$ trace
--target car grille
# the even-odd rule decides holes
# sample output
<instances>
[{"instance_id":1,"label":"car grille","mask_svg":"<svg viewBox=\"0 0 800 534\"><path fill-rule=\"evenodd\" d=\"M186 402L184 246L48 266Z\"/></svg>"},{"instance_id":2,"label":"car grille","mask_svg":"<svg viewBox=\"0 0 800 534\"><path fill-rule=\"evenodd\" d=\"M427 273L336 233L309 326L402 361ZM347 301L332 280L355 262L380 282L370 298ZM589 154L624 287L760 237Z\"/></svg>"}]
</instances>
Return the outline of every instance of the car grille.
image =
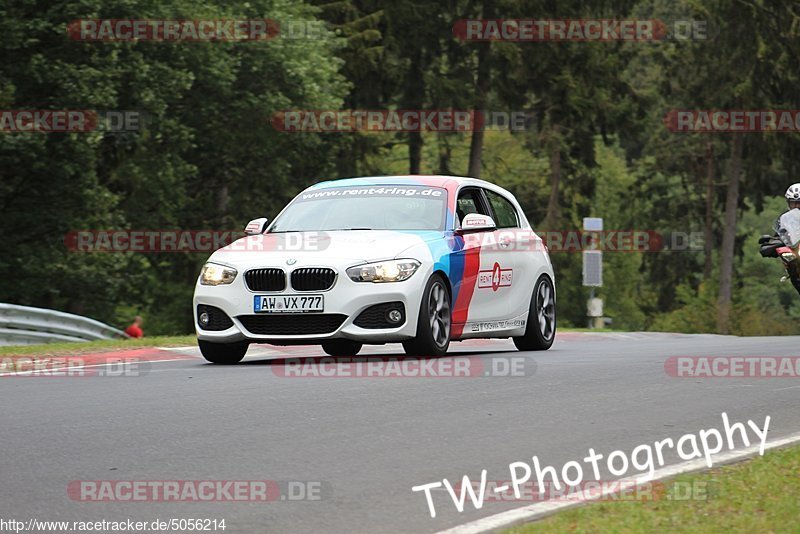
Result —
<instances>
[{"instance_id":1,"label":"car grille","mask_svg":"<svg viewBox=\"0 0 800 534\"><path fill-rule=\"evenodd\" d=\"M233 326L232 320L220 309L216 307L204 305L197 305L197 316L199 320L200 314L207 313L209 317L209 321L208 324L204 325L198 321L198 324L201 329L211 331L220 331L225 330Z\"/></svg>"},{"instance_id":2,"label":"car grille","mask_svg":"<svg viewBox=\"0 0 800 534\"><path fill-rule=\"evenodd\" d=\"M253 291L283 291L286 287L286 279L284 271L279 268L262 268L249 270L245 274L245 281L248 288Z\"/></svg>"},{"instance_id":3,"label":"car grille","mask_svg":"<svg viewBox=\"0 0 800 534\"><path fill-rule=\"evenodd\" d=\"M398 301L374 305L367 308L361 312L354 322L356 326L369 329L392 328L398 327L405 323L405 313L404 304ZM387 318L388 313L392 310L399 310L402 316L400 321L396 323L390 323Z\"/></svg>"},{"instance_id":4,"label":"car grille","mask_svg":"<svg viewBox=\"0 0 800 534\"><path fill-rule=\"evenodd\" d=\"M236 317L248 331L256 335L300 335L323 334L331 333L338 329L345 320L347 315L339 314L267 314L263 315L244 315Z\"/></svg>"},{"instance_id":5,"label":"car grille","mask_svg":"<svg viewBox=\"0 0 800 534\"><path fill-rule=\"evenodd\" d=\"M291 282L292 288L298 291L323 291L329 289L333 286L336 275L335 271L329 268L298 268L291 272Z\"/></svg>"}]
</instances>

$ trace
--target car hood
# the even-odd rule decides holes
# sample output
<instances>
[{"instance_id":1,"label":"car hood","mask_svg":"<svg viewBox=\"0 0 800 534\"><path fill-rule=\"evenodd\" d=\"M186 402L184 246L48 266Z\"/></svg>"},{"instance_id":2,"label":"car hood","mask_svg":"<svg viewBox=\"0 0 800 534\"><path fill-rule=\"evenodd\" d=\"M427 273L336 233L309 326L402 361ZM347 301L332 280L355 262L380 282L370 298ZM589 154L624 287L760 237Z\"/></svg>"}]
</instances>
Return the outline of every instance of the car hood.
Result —
<instances>
[{"instance_id":1,"label":"car hood","mask_svg":"<svg viewBox=\"0 0 800 534\"><path fill-rule=\"evenodd\" d=\"M411 247L442 238L444 233L437 231L351 230L353 231L298 232L267 234L244 237L215 252L209 260L244 267L281 264L288 260L295 260L298 265L338 263L345 260L355 263L377 261L395 257Z\"/></svg>"}]
</instances>

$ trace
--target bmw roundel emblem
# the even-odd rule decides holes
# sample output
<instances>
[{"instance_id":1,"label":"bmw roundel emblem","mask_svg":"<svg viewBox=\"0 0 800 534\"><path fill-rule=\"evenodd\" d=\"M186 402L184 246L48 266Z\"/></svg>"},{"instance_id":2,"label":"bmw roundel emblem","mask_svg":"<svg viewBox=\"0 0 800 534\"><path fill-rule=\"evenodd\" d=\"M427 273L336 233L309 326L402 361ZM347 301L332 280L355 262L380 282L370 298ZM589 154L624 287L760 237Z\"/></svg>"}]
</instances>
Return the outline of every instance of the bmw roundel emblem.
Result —
<instances>
[{"instance_id":1,"label":"bmw roundel emblem","mask_svg":"<svg viewBox=\"0 0 800 534\"><path fill-rule=\"evenodd\" d=\"M294 258L290 258L286 260L287 265L294 265L297 261L298 260Z\"/></svg>"}]
</instances>

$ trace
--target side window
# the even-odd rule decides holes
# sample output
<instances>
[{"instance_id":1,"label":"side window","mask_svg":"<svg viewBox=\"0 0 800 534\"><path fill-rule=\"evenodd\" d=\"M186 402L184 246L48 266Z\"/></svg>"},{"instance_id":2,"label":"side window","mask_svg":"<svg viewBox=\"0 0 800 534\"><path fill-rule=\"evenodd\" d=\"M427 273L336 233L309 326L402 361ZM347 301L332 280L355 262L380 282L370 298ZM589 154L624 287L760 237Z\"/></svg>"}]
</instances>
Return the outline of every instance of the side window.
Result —
<instances>
[{"instance_id":1,"label":"side window","mask_svg":"<svg viewBox=\"0 0 800 534\"><path fill-rule=\"evenodd\" d=\"M501 195L490 190L484 190L494 213L495 218L495 222L498 228L512 228L519 227L519 222L515 208L508 200Z\"/></svg>"},{"instance_id":2,"label":"side window","mask_svg":"<svg viewBox=\"0 0 800 534\"><path fill-rule=\"evenodd\" d=\"M460 227L460 223L468 213L476 213L489 216L490 215L484 207L484 203L482 202L480 190L476 188L465 188L459 193L456 204L457 220L456 227Z\"/></svg>"}]
</instances>

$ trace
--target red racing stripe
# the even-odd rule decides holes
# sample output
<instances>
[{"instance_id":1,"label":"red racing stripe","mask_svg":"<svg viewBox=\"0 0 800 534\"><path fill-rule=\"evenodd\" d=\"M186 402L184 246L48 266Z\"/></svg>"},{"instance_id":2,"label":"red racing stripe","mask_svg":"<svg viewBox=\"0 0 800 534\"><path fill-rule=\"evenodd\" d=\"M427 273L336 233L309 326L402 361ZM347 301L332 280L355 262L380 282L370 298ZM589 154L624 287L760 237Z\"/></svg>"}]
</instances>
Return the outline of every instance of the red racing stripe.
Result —
<instances>
[{"instance_id":1,"label":"red racing stripe","mask_svg":"<svg viewBox=\"0 0 800 534\"><path fill-rule=\"evenodd\" d=\"M480 244L471 246L466 239L464 253L465 257L464 270L458 295L453 306L453 323L451 329L451 337L456 338L460 337L468 317L469 307L475 288L480 267Z\"/></svg>"}]
</instances>

